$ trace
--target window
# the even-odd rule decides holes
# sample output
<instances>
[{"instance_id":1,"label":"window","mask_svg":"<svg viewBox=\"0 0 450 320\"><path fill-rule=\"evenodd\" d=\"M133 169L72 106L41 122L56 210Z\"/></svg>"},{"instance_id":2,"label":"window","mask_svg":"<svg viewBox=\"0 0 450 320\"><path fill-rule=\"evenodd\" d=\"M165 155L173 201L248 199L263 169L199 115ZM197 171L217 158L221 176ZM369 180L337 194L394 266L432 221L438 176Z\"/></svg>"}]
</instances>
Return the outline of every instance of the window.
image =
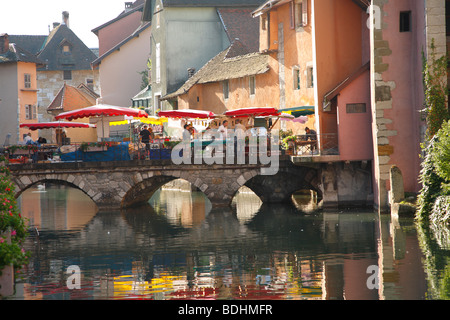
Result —
<instances>
[{"instance_id":1,"label":"window","mask_svg":"<svg viewBox=\"0 0 450 320\"><path fill-rule=\"evenodd\" d=\"M299 90L300 88L300 68L298 66L294 66L293 69L293 86L294 90Z\"/></svg>"},{"instance_id":2,"label":"window","mask_svg":"<svg viewBox=\"0 0 450 320\"><path fill-rule=\"evenodd\" d=\"M249 88L250 96L254 96L255 95L256 87L256 81L255 76L250 76L249 79Z\"/></svg>"},{"instance_id":3,"label":"window","mask_svg":"<svg viewBox=\"0 0 450 320\"><path fill-rule=\"evenodd\" d=\"M227 80L223 81L223 92L224 100L227 100L229 97L229 82L230 81Z\"/></svg>"},{"instance_id":4,"label":"window","mask_svg":"<svg viewBox=\"0 0 450 320\"><path fill-rule=\"evenodd\" d=\"M262 16L261 21L261 26L262 30L267 30L267 24L268 20L267 19L267 15L263 15L265 16Z\"/></svg>"},{"instance_id":5,"label":"window","mask_svg":"<svg viewBox=\"0 0 450 320\"><path fill-rule=\"evenodd\" d=\"M68 45L64 45L62 51L65 53L70 53L70 46Z\"/></svg>"},{"instance_id":6,"label":"window","mask_svg":"<svg viewBox=\"0 0 450 320\"><path fill-rule=\"evenodd\" d=\"M154 114L155 116L158 112L162 110L161 98L161 94L160 93L156 93L154 97L155 106L154 110L155 108L155 114Z\"/></svg>"},{"instance_id":7,"label":"window","mask_svg":"<svg viewBox=\"0 0 450 320\"><path fill-rule=\"evenodd\" d=\"M366 104L364 103L355 103L351 104L347 104L346 107L346 112L349 113L366 113Z\"/></svg>"},{"instance_id":8,"label":"window","mask_svg":"<svg viewBox=\"0 0 450 320\"><path fill-rule=\"evenodd\" d=\"M160 43L157 43L156 46L155 50L156 52L156 64L155 68L156 76L156 80L155 78L156 83L160 83L161 78L160 61Z\"/></svg>"},{"instance_id":9,"label":"window","mask_svg":"<svg viewBox=\"0 0 450 320\"><path fill-rule=\"evenodd\" d=\"M313 67L308 67L307 70L307 87L309 88L313 88L314 86L314 71Z\"/></svg>"},{"instance_id":10,"label":"window","mask_svg":"<svg viewBox=\"0 0 450 320\"><path fill-rule=\"evenodd\" d=\"M72 74L71 70L64 70L63 73L63 80L72 80Z\"/></svg>"},{"instance_id":11,"label":"window","mask_svg":"<svg viewBox=\"0 0 450 320\"><path fill-rule=\"evenodd\" d=\"M94 82L93 79L86 79L86 84L89 89L93 90L94 86Z\"/></svg>"},{"instance_id":12,"label":"window","mask_svg":"<svg viewBox=\"0 0 450 320\"><path fill-rule=\"evenodd\" d=\"M407 11L403 12L400 12L400 32L410 32L411 30L411 11Z\"/></svg>"},{"instance_id":13,"label":"window","mask_svg":"<svg viewBox=\"0 0 450 320\"><path fill-rule=\"evenodd\" d=\"M308 0L296 0L294 11L293 18L295 21L295 26L296 28L300 28L304 27L308 25Z\"/></svg>"},{"instance_id":14,"label":"window","mask_svg":"<svg viewBox=\"0 0 450 320\"><path fill-rule=\"evenodd\" d=\"M28 89L31 88L31 75L29 74L24 74L24 87Z\"/></svg>"},{"instance_id":15,"label":"window","mask_svg":"<svg viewBox=\"0 0 450 320\"><path fill-rule=\"evenodd\" d=\"M36 119L36 106L34 105L25 105L25 116L26 120L29 120Z\"/></svg>"}]
</instances>

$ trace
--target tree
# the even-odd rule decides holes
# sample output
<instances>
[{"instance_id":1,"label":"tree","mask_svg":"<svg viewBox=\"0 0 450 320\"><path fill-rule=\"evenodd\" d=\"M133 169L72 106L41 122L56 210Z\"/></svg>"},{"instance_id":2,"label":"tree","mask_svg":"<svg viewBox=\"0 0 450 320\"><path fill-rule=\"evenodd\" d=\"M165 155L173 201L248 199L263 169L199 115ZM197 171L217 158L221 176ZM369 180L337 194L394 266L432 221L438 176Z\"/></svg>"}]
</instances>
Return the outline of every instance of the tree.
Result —
<instances>
[{"instance_id":1,"label":"tree","mask_svg":"<svg viewBox=\"0 0 450 320\"><path fill-rule=\"evenodd\" d=\"M450 117L448 109L448 95L447 80L448 56L444 55L438 59L436 56L436 48L434 44L434 39L432 39L431 46L431 54L430 52L431 61L429 61L423 56L423 77L425 93L425 107L427 126L427 140L429 140L438 132L442 125L442 123L448 121Z\"/></svg>"}]
</instances>

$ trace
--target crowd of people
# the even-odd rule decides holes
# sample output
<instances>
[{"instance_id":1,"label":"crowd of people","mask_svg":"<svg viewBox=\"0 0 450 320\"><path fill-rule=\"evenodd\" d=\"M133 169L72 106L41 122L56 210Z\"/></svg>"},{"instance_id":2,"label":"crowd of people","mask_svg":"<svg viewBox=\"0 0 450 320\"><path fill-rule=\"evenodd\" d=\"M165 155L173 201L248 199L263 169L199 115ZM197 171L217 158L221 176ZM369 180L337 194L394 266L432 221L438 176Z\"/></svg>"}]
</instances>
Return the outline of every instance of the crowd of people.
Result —
<instances>
[{"instance_id":1,"label":"crowd of people","mask_svg":"<svg viewBox=\"0 0 450 320\"><path fill-rule=\"evenodd\" d=\"M215 131L214 129L215 134L211 135L211 128L209 124L202 133L203 140L209 138L214 139L227 140L230 136L231 131L235 140L237 139L244 138L248 134L247 129L248 129L243 123L241 119L236 119L234 122L234 129L229 129L229 120L223 120ZM145 145L145 151L149 152L151 143L155 136L151 127L144 125L139 132L139 142ZM180 137L182 141L191 141L196 138L197 131L192 124L187 123L183 125L181 137ZM315 130L305 127L305 135L300 139L305 140L311 140L311 151L317 150L317 134Z\"/></svg>"}]
</instances>

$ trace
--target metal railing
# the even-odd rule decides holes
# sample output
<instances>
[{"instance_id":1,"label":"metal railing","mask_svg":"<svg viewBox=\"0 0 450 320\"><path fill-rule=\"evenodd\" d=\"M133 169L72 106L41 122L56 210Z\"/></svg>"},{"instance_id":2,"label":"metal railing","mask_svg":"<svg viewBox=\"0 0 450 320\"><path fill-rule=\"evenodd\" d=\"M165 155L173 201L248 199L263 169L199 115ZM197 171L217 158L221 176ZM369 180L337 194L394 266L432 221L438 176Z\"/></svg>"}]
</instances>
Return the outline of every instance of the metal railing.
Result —
<instances>
[{"instance_id":1,"label":"metal railing","mask_svg":"<svg viewBox=\"0 0 450 320\"><path fill-rule=\"evenodd\" d=\"M292 151L293 155L300 156L328 155L338 155L339 153L338 138L337 134L331 134L327 134L307 135L300 135L296 136L296 141L292 143Z\"/></svg>"}]
</instances>

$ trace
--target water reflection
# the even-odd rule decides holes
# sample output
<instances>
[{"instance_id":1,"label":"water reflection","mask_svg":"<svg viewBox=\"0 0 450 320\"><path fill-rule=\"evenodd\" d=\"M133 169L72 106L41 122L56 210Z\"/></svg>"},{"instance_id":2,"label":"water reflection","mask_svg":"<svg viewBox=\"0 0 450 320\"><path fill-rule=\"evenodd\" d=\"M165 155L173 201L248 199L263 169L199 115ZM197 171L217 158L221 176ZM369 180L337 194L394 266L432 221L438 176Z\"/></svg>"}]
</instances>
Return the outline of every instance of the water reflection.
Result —
<instances>
[{"instance_id":1,"label":"water reflection","mask_svg":"<svg viewBox=\"0 0 450 320\"><path fill-rule=\"evenodd\" d=\"M89 197L85 196L83 192L77 189L60 185L42 184L28 190L19 199L18 203L23 216L29 219L30 224L41 230L78 230L84 228L94 217L97 212L96 206Z\"/></svg>"},{"instance_id":2,"label":"water reflection","mask_svg":"<svg viewBox=\"0 0 450 320\"><path fill-rule=\"evenodd\" d=\"M18 199L23 213L39 231L39 235L30 233L26 248L32 252L32 258L16 288L17 292L13 299L259 299L424 299L426 290L417 237L410 222L396 224L389 219L380 218L373 212L347 212L326 213L318 211L307 202L308 210L300 211L298 205L266 205L245 188L236 196L233 208L212 208L208 200L198 191L169 189L158 191L146 206L115 212L98 212L92 202L81 192L66 187L46 186L46 190L30 189ZM81 270L81 290L70 290L67 286L67 267L77 265ZM373 265L380 267L379 288L369 288L367 268Z\"/></svg>"}]
</instances>

